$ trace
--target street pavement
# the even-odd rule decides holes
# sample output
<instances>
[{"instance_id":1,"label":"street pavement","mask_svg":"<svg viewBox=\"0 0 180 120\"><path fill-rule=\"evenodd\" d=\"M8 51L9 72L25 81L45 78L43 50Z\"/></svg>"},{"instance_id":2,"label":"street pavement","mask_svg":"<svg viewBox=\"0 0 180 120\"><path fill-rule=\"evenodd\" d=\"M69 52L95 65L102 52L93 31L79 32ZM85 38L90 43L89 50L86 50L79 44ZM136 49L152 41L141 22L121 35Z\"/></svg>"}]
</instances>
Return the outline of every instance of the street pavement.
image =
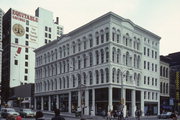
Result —
<instances>
[{"instance_id":1,"label":"street pavement","mask_svg":"<svg viewBox=\"0 0 180 120\"><path fill-rule=\"evenodd\" d=\"M80 119L79 117L75 117L75 115L71 113L61 113L61 114L65 119L66 120L80 120ZM51 120L51 119L54 115L54 113L53 112L43 111L45 120ZM97 116L92 116L94 117L88 116L83 116L86 117L86 120L106 120L106 119L105 117ZM140 120L165 120L163 119L158 119L157 116L145 116L140 118L142 119ZM132 117L128 118L124 119L126 120L136 120L136 118ZM33 118L23 118L23 120L36 120ZM3 118L2 119L0 115L0 120L7 120ZM113 118L115 119L111 119L113 120L117 120L117 118ZM178 117L178 120L180 120L180 117ZM173 120L171 119L165 119L168 120Z\"/></svg>"}]
</instances>

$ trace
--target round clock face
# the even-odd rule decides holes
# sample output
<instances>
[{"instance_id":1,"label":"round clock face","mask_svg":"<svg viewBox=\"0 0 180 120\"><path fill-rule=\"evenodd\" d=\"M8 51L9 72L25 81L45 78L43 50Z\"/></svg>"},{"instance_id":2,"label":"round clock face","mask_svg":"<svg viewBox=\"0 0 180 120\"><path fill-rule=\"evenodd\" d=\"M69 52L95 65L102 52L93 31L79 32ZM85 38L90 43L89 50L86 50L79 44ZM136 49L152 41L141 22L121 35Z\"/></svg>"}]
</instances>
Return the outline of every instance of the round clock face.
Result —
<instances>
[{"instance_id":1,"label":"round clock face","mask_svg":"<svg viewBox=\"0 0 180 120\"><path fill-rule=\"evenodd\" d=\"M23 36L25 32L25 31L22 25L18 24L14 24L13 27L13 32L18 36Z\"/></svg>"}]
</instances>

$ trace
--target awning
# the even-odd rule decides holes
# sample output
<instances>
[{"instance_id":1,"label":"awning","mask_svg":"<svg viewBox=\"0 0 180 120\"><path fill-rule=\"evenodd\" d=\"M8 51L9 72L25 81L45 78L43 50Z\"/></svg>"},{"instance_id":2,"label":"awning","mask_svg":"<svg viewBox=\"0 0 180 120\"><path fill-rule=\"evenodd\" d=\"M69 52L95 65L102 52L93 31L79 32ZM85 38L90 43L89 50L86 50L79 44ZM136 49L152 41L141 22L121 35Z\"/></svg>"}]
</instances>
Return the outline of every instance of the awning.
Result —
<instances>
[{"instance_id":1,"label":"awning","mask_svg":"<svg viewBox=\"0 0 180 120\"><path fill-rule=\"evenodd\" d=\"M30 103L30 100L25 100L20 103Z\"/></svg>"},{"instance_id":2,"label":"awning","mask_svg":"<svg viewBox=\"0 0 180 120\"><path fill-rule=\"evenodd\" d=\"M161 108L166 109L172 109L172 106L164 105L162 105Z\"/></svg>"}]
</instances>

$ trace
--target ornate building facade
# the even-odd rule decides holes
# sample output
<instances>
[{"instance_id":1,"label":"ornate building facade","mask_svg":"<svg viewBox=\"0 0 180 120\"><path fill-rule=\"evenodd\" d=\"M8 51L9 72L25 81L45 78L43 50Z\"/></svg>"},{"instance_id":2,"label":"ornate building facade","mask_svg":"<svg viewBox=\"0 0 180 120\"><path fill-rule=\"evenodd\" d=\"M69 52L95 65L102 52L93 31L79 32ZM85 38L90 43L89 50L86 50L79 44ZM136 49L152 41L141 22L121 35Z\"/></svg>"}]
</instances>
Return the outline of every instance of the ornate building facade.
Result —
<instances>
[{"instance_id":1,"label":"ornate building facade","mask_svg":"<svg viewBox=\"0 0 180 120\"><path fill-rule=\"evenodd\" d=\"M158 114L160 106L159 101L160 90L159 85L160 81L159 74L159 43L160 37L149 31L135 24L128 19L124 19L116 14L110 12L102 16L69 33L50 43L35 50L36 58L36 63L35 70L36 68L35 87L35 108L38 109L51 111L55 108L59 108L65 112L74 112L80 107L85 115L89 115L102 114L103 111L123 109L124 111L128 110L131 115L135 117L135 111L137 108L142 109L143 113L148 114Z\"/></svg>"}]
</instances>

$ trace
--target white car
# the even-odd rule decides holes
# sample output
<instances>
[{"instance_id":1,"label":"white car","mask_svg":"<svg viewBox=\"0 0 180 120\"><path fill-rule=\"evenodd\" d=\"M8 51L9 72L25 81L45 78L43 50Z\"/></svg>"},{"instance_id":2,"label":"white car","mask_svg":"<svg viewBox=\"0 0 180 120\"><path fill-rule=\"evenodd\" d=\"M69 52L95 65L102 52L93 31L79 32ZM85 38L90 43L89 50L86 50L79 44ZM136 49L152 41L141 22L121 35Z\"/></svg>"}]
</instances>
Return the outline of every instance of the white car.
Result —
<instances>
[{"instance_id":1,"label":"white car","mask_svg":"<svg viewBox=\"0 0 180 120\"><path fill-rule=\"evenodd\" d=\"M1 111L1 116L4 118L6 118L11 115L15 116L19 116L19 113L17 112L12 108L2 108Z\"/></svg>"}]
</instances>

